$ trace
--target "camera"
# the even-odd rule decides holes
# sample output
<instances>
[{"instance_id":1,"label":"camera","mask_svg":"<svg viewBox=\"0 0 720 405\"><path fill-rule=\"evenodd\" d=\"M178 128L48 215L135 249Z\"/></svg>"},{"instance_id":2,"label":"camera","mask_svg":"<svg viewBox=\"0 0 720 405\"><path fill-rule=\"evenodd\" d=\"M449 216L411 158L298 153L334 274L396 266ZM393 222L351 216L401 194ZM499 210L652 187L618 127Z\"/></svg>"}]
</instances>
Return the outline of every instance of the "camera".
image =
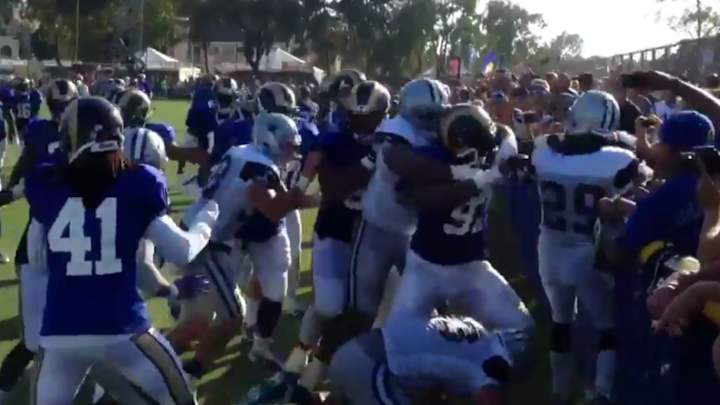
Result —
<instances>
[{"instance_id":1,"label":"camera","mask_svg":"<svg viewBox=\"0 0 720 405\"><path fill-rule=\"evenodd\" d=\"M698 160L700 160L704 165L709 175L713 176L720 175L720 151L712 146L703 146L701 147L697 147L692 149L688 152L681 154L681 165L686 170L694 173L699 174Z\"/></svg>"}]
</instances>

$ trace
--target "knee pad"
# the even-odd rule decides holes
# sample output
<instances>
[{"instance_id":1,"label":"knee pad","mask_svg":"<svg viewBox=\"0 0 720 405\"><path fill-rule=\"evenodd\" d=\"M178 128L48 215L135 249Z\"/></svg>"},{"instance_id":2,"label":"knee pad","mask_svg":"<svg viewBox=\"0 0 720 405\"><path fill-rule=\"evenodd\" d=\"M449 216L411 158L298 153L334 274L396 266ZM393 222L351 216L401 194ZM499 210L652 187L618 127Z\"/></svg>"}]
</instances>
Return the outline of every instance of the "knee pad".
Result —
<instances>
[{"instance_id":1,"label":"knee pad","mask_svg":"<svg viewBox=\"0 0 720 405\"><path fill-rule=\"evenodd\" d=\"M600 332L600 339L598 345L598 352L606 351L611 350L617 350L617 337L615 333L614 329L607 329L609 330L604 330Z\"/></svg>"},{"instance_id":2,"label":"knee pad","mask_svg":"<svg viewBox=\"0 0 720 405\"><path fill-rule=\"evenodd\" d=\"M551 351L559 353L566 353L572 350L571 328L570 324L553 323L551 335L551 340L550 345Z\"/></svg>"},{"instance_id":3,"label":"knee pad","mask_svg":"<svg viewBox=\"0 0 720 405\"><path fill-rule=\"evenodd\" d=\"M354 311L344 313L322 323L323 325L323 335L319 345L317 356L324 363L328 364L337 350L344 344L353 338L369 330L374 319Z\"/></svg>"}]
</instances>

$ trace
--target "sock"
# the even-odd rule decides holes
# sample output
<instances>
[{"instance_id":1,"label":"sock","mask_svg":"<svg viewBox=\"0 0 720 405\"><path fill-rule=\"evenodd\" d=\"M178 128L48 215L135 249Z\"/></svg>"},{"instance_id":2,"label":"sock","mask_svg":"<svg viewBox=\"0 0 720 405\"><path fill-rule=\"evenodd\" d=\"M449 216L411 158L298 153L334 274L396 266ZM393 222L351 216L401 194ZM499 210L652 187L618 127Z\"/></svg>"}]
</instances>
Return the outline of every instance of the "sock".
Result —
<instances>
[{"instance_id":1,"label":"sock","mask_svg":"<svg viewBox=\"0 0 720 405\"><path fill-rule=\"evenodd\" d=\"M307 308L307 309L303 316L300 326L299 335L299 340L302 345L308 348L316 346L320 338L320 322L312 305Z\"/></svg>"},{"instance_id":2,"label":"sock","mask_svg":"<svg viewBox=\"0 0 720 405\"><path fill-rule=\"evenodd\" d=\"M574 355L570 352L562 352L564 353L550 351L550 360L552 372L553 388L553 393L559 396L561 400L569 399L572 393L574 381L573 382L574 370Z\"/></svg>"},{"instance_id":3,"label":"sock","mask_svg":"<svg viewBox=\"0 0 720 405\"><path fill-rule=\"evenodd\" d=\"M296 294L299 282L300 257L293 257L291 265L288 272L288 280L286 297L293 300L296 298Z\"/></svg>"},{"instance_id":4,"label":"sock","mask_svg":"<svg viewBox=\"0 0 720 405\"><path fill-rule=\"evenodd\" d=\"M274 330L278 323L282 310L282 303L273 301L263 298L258 308L257 333L261 338L269 338L273 335Z\"/></svg>"},{"instance_id":5,"label":"sock","mask_svg":"<svg viewBox=\"0 0 720 405\"><path fill-rule=\"evenodd\" d=\"M14 387L28 365L34 357L34 353L26 348L24 342L20 340L6 356L0 368L0 390L7 392L10 392Z\"/></svg>"},{"instance_id":6,"label":"sock","mask_svg":"<svg viewBox=\"0 0 720 405\"><path fill-rule=\"evenodd\" d=\"M256 299L252 298L246 298L246 310L245 323L247 327L252 328L257 324L258 312L260 301Z\"/></svg>"},{"instance_id":7,"label":"sock","mask_svg":"<svg viewBox=\"0 0 720 405\"><path fill-rule=\"evenodd\" d=\"M183 368L185 372L194 377L198 379L202 378L206 371L204 367L198 360L193 358L183 364Z\"/></svg>"},{"instance_id":8,"label":"sock","mask_svg":"<svg viewBox=\"0 0 720 405\"><path fill-rule=\"evenodd\" d=\"M596 370L595 385L596 395L601 395L609 400L613 398L613 396L616 362L616 350L605 350L598 353L596 363Z\"/></svg>"}]
</instances>

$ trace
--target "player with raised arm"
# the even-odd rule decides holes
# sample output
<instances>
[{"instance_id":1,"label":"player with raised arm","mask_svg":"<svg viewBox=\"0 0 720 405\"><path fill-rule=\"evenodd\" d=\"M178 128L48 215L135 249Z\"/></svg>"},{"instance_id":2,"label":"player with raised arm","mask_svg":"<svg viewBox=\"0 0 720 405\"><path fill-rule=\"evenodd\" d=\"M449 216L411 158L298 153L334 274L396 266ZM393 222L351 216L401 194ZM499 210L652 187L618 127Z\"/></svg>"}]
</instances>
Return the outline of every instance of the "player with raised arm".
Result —
<instances>
[{"instance_id":1,"label":"player with raised arm","mask_svg":"<svg viewBox=\"0 0 720 405\"><path fill-rule=\"evenodd\" d=\"M167 214L168 196L164 175L150 166L129 164L122 155L121 144L123 124L118 110L107 101L96 97L77 99L66 108L60 127L62 147L68 156L68 164L53 166L41 165L26 177L26 194L30 207L32 221L28 234L28 253L30 264L49 271L47 297L40 338L41 354L34 392L36 403L54 405L71 404L76 390L93 364L102 362L110 365L157 402L164 404L195 404L194 394L171 347L151 326L146 306L137 289L137 252L141 239L152 240L167 260L179 264L189 263L206 246L217 215L217 205L213 200L207 203L186 232L179 229Z\"/></svg>"}]
</instances>

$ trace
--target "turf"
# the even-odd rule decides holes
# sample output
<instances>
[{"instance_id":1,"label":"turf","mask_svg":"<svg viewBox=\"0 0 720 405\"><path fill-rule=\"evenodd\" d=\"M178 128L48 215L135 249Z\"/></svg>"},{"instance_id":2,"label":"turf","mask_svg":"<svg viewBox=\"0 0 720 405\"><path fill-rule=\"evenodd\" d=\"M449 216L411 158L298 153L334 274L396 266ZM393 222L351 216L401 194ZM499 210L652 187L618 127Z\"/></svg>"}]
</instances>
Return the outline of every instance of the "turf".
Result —
<instances>
[{"instance_id":1,"label":"turf","mask_svg":"<svg viewBox=\"0 0 720 405\"><path fill-rule=\"evenodd\" d=\"M247 360L247 348L233 340L226 355L219 360L214 369L204 377L199 386L199 394L202 404L209 405L241 404L247 390L269 376L269 372L259 369ZM529 291L525 278L521 276L517 242L510 231L506 214L499 203L493 207L490 217L492 239L490 245L494 264L520 292L533 310L534 302L526 295ZM0 270L0 360L14 345L19 337L20 323L18 316L18 284L13 265L1 265ZM548 374L546 356L539 352L531 379L513 387L513 404L548 404ZM1 209L2 233L0 240L0 249L12 257L27 220L27 204L22 200ZM311 300L311 277L309 272L311 235L315 211L306 211L302 215L304 244L302 267L303 271L300 293L305 304ZM183 131L188 103L183 101L159 101L154 104L153 121L169 122L178 130L179 136ZM298 318L284 317L276 334L276 348L282 353L287 353L297 335ZM174 207L186 207L190 202L180 188L175 165L172 161L166 169ZM166 328L172 325L164 300L151 300L150 305L155 327ZM25 376L11 397L9 404L26 404L29 385ZM18 155L18 148L10 145L3 174L7 176ZM540 322L537 333L541 337L546 335L546 322ZM78 398L77 404L87 404L87 395L84 391ZM544 339L540 338L537 347L546 347Z\"/></svg>"}]
</instances>

